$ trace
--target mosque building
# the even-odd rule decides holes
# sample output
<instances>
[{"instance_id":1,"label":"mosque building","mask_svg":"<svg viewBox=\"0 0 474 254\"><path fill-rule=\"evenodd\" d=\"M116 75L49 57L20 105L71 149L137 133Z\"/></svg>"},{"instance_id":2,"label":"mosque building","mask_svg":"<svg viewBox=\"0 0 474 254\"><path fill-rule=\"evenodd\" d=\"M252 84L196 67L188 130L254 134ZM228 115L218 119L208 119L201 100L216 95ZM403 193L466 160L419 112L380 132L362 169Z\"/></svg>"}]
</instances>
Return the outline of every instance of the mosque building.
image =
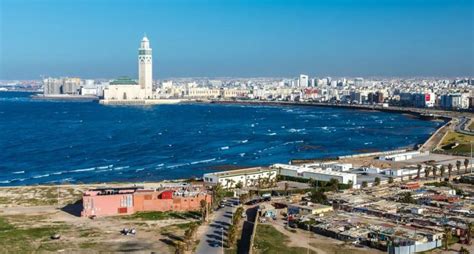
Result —
<instances>
[{"instance_id":1,"label":"mosque building","mask_svg":"<svg viewBox=\"0 0 474 254\"><path fill-rule=\"evenodd\" d=\"M153 90L152 65L152 50L148 39L145 35L141 42L140 47L138 50L138 83L135 81L127 77L121 77L111 82L108 87L104 91L104 98L100 101L105 104L112 103L146 103L146 100L153 100L154 98Z\"/></svg>"}]
</instances>

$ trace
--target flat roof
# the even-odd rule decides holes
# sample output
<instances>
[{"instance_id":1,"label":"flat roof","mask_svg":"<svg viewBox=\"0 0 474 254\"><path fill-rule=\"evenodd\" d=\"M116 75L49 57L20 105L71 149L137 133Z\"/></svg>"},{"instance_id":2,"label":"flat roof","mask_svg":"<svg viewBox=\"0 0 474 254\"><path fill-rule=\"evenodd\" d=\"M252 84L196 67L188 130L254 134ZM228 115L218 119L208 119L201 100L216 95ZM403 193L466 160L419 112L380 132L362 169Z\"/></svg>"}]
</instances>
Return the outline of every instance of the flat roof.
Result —
<instances>
[{"instance_id":1,"label":"flat roof","mask_svg":"<svg viewBox=\"0 0 474 254\"><path fill-rule=\"evenodd\" d=\"M254 174L264 172L276 171L276 169L269 168L265 167L251 167L253 168L248 168L233 170L216 172L212 173L207 173L203 175L205 176L209 176L211 175L223 177L224 176L232 176L248 174Z\"/></svg>"}]
</instances>

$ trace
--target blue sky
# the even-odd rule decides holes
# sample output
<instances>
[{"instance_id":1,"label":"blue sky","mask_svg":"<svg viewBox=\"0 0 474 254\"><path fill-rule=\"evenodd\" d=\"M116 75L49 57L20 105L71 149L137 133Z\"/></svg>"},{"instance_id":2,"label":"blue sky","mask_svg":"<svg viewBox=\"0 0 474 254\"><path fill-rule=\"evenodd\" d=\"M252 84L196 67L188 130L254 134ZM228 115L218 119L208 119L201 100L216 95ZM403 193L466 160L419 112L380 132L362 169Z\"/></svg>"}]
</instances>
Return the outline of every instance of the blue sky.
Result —
<instances>
[{"instance_id":1,"label":"blue sky","mask_svg":"<svg viewBox=\"0 0 474 254\"><path fill-rule=\"evenodd\" d=\"M141 38L146 32L154 50L154 78L205 76L210 77L222 76L243 77L268 76L295 76L302 73L318 76L463 76L474 74L474 0L325 0L319 1L287 0L259 1L211 0L207 1L161 0L0 0L0 79L38 79L40 75L55 76L79 76L85 78L112 78L123 75L137 76L137 49Z\"/></svg>"}]
</instances>

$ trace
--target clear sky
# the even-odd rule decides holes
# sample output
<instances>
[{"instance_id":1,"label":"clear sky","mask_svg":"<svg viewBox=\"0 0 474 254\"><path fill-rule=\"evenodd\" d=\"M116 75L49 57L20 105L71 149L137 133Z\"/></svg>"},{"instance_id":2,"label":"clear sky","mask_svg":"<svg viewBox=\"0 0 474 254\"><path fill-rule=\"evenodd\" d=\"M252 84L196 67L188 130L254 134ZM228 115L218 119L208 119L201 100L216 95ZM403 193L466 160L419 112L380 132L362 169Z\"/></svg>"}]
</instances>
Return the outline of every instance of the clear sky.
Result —
<instances>
[{"instance_id":1,"label":"clear sky","mask_svg":"<svg viewBox=\"0 0 474 254\"><path fill-rule=\"evenodd\" d=\"M194 1L174 0L0 0L0 79L38 79L40 75L53 76L77 76L85 78L112 78L123 75L137 77L137 49L144 32L148 35L153 49L154 65L154 78L206 76L211 77L221 76L242 77L269 76L295 76L301 73L318 76L464 76L474 75L474 0L327 0L315 1L291 0L247 1L225 0Z\"/></svg>"}]
</instances>

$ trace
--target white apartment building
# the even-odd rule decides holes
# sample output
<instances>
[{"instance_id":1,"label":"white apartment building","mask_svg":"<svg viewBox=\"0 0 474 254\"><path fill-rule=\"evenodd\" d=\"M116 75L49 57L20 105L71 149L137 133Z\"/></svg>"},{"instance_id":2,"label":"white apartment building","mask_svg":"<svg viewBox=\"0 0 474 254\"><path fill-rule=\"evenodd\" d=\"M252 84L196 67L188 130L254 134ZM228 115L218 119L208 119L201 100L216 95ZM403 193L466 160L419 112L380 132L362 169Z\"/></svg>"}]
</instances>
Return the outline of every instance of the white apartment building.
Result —
<instances>
[{"instance_id":1,"label":"white apartment building","mask_svg":"<svg viewBox=\"0 0 474 254\"><path fill-rule=\"evenodd\" d=\"M330 170L325 170L318 168L313 168L302 166L298 166L283 164L274 164L271 168L277 169L279 174L283 176L299 177L301 178L318 180L319 181L330 181L331 179L335 179L342 183L347 184L351 183L356 186L357 182L357 176L356 174L341 172L337 172Z\"/></svg>"},{"instance_id":2,"label":"white apartment building","mask_svg":"<svg viewBox=\"0 0 474 254\"><path fill-rule=\"evenodd\" d=\"M254 168L250 168L234 170L217 172L204 174L203 177L205 183L213 185L217 184L221 184L222 187L226 189L235 187L237 183L241 183L243 187L247 187L258 186L259 182L270 181L276 181L278 170L273 168L255 167Z\"/></svg>"}]
</instances>

